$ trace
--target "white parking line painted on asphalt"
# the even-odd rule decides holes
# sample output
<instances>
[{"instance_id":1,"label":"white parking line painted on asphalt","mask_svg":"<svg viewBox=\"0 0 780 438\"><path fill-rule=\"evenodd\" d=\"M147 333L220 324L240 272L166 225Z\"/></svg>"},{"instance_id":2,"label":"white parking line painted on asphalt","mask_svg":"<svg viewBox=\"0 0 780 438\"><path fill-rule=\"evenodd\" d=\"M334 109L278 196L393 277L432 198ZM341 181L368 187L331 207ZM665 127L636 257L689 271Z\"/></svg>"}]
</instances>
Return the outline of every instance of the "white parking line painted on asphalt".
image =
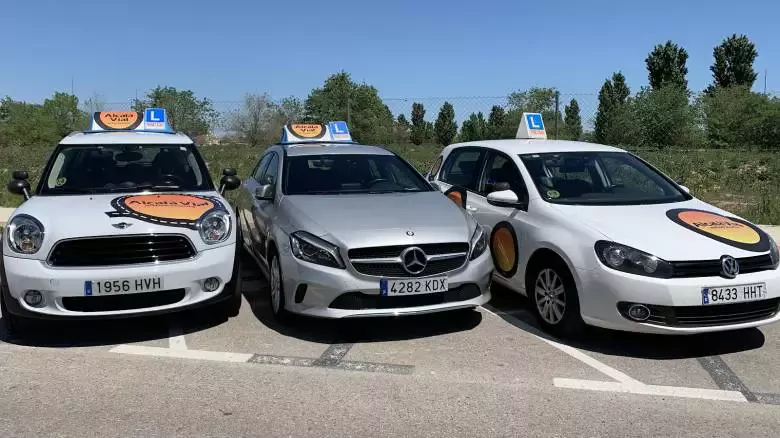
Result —
<instances>
[{"instance_id":1,"label":"white parking line painted on asphalt","mask_svg":"<svg viewBox=\"0 0 780 438\"><path fill-rule=\"evenodd\" d=\"M737 391L719 390L698 388L650 385L639 383L628 383L597 381L561 378L555 378L553 384L559 388L564 388L588 390L612 392L620 392L646 395L665 396L688 398L742 402L749 402L742 393Z\"/></svg>"},{"instance_id":2,"label":"white parking line painted on asphalt","mask_svg":"<svg viewBox=\"0 0 780 438\"><path fill-rule=\"evenodd\" d=\"M511 314L503 312L486 305L480 307L488 313L506 320L510 319L512 324L524 330L528 333L617 381L612 382L562 378L553 378L553 385L559 388L564 388L649 395L731 401L748 402L744 395L738 391L683 387L652 385L645 384L603 363L575 348L552 340L545 334Z\"/></svg>"},{"instance_id":3,"label":"white parking line painted on asphalt","mask_svg":"<svg viewBox=\"0 0 780 438\"><path fill-rule=\"evenodd\" d=\"M117 353L150 356L173 358L195 359L225 362L248 362L253 355L251 354L224 352L197 350L186 350L158 347L131 345L124 344L116 346L110 352Z\"/></svg>"},{"instance_id":4,"label":"white parking line painted on asphalt","mask_svg":"<svg viewBox=\"0 0 780 438\"><path fill-rule=\"evenodd\" d=\"M513 315L505 312L490 309L484 306L481 306L485 311L496 316L500 317L504 316L513 319L514 325L518 326L533 336L556 348L602 373L622 383L629 384L642 384L639 381L601 362L579 350L570 346L562 344L548 338L548 336L542 333L536 328L524 322Z\"/></svg>"},{"instance_id":5,"label":"white parking line painted on asphalt","mask_svg":"<svg viewBox=\"0 0 780 438\"><path fill-rule=\"evenodd\" d=\"M172 322L169 328L169 348L176 350L187 350L186 341L180 324Z\"/></svg>"}]
</instances>

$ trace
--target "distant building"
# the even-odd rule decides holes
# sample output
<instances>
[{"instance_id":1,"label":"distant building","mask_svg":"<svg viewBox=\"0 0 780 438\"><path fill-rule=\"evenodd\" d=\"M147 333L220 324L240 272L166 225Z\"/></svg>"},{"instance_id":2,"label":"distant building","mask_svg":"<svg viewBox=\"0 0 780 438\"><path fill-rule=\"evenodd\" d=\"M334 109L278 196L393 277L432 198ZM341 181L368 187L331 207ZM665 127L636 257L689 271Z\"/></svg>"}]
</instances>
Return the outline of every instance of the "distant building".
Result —
<instances>
[{"instance_id":1,"label":"distant building","mask_svg":"<svg viewBox=\"0 0 780 438\"><path fill-rule=\"evenodd\" d=\"M195 140L196 144L203 146L218 145L220 144L220 138L211 133L197 136L196 135Z\"/></svg>"}]
</instances>

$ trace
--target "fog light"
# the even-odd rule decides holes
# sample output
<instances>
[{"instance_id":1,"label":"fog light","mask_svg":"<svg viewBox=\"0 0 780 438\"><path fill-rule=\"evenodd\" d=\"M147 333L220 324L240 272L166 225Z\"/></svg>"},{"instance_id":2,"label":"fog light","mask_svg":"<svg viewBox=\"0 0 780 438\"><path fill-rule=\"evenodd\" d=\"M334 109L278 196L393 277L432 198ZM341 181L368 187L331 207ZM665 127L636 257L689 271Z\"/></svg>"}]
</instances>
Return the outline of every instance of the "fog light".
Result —
<instances>
[{"instance_id":1,"label":"fog light","mask_svg":"<svg viewBox=\"0 0 780 438\"><path fill-rule=\"evenodd\" d=\"M31 306L36 307L40 306L43 302L43 297L40 291L34 290L29 290L24 295L24 300L27 304Z\"/></svg>"},{"instance_id":2,"label":"fog light","mask_svg":"<svg viewBox=\"0 0 780 438\"><path fill-rule=\"evenodd\" d=\"M628 316L632 319L636 321L643 321L647 320L650 316L650 310L646 306L639 304L634 304L629 307L628 312Z\"/></svg>"},{"instance_id":3,"label":"fog light","mask_svg":"<svg viewBox=\"0 0 780 438\"><path fill-rule=\"evenodd\" d=\"M216 290L220 285L220 280L215 277L211 277L204 280L203 284L203 288L208 292L212 292Z\"/></svg>"}]
</instances>

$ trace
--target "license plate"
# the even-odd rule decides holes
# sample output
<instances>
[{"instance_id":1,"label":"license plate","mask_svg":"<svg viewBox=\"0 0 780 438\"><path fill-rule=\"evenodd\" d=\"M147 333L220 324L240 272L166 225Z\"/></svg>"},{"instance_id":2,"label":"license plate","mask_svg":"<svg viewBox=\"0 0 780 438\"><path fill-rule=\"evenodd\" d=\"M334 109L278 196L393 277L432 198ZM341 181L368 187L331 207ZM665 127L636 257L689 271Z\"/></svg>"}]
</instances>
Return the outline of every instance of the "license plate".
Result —
<instances>
[{"instance_id":1,"label":"license plate","mask_svg":"<svg viewBox=\"0 0 780 438\"><path fill-rule=\"evenodd\" d=\"M141 278L108 280L85 281L84 286L84 296L99 296L140 293L158 291L164 289L163 280L161 277L149 277L147 278Z\"/></svg>"},{"instance_id":2,"label":"license plate","mask_svg":"<svg viewBox=\"0 0 780 438\"><path fill-rule=\"evenodd\" d=\"M702 305L725 304L759 300L767 298L767 292L765 283L759 283L755 284L750 284L720 287L714 287L702 288L701 295Z\"/></svg>"},{"instance_id":3,"label":"license plate","mask_svg":"<svg viewBox=\"0 0 780 438\"><path fill-rule=\"evenodd\" d=\"M380 295L385 296L411 295L433 293L448 291L448 277L430 277L418 279L384 279L380 280Z\"/></svg>"}]
</instances>

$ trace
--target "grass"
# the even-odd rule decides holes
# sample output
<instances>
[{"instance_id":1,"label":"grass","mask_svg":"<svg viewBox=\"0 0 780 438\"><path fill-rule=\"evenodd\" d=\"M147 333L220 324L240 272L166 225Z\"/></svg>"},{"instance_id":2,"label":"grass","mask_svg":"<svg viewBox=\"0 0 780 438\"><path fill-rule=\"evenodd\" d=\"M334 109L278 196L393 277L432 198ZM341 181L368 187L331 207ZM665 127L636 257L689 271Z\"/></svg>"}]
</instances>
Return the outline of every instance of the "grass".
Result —
<instances>
[{"instance_id":1,"label":"grass","mask_svg":"<svg viewBox=\"0 0 780 438\"><path fill-rule=\"evenodd\" d=\"M760 224L780 224L780 152L718 149L686 150L673 149L651 150L634 150L634 152L676 180L682 181L699 198ZM234 145L202 146L201 151L212 175L216 180L220 179L222 168L235 167L240 177L245 178L254 167L263 149ZM0 154L3 158L0 168L0 183L10 181L12 170L26 170L30 172L30 182L34 186L51 150L51 146L27 147L1 147ZM431 145L390 145L386 147L403 156L424 173L429 169L437 157L441 147ZM0 206L13 207L20 205L21 198L2 190L0 194Z\"/></svg>"}]
</instances>

